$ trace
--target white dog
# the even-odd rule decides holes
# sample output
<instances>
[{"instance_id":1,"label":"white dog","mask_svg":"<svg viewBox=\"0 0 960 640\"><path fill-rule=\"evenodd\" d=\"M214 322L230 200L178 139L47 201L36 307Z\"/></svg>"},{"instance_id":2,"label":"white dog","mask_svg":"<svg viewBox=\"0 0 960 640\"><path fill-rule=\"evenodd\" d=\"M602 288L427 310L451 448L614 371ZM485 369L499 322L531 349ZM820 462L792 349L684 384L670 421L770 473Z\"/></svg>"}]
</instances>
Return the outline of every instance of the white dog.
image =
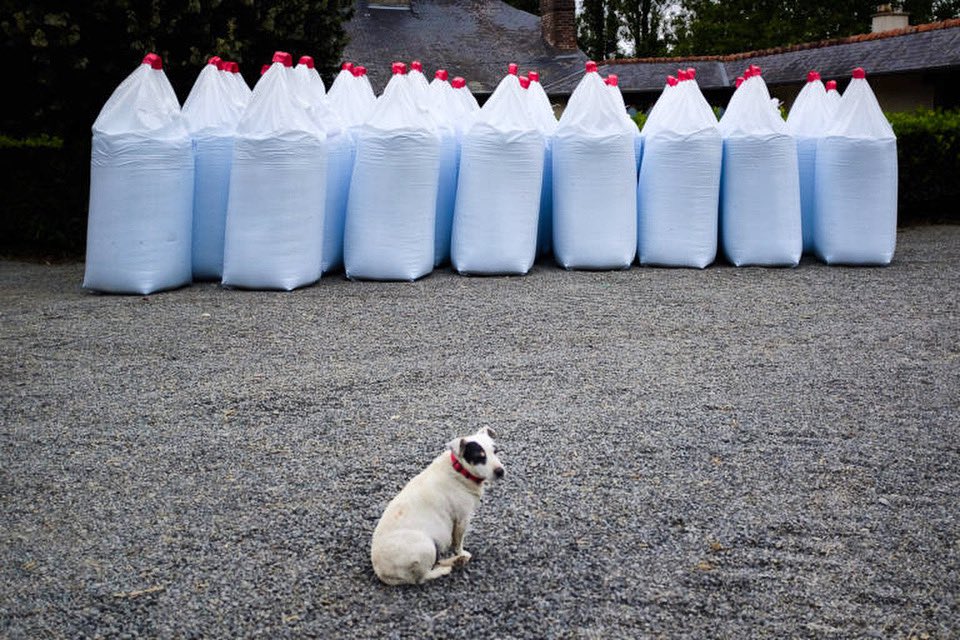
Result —
<instances>
[{"instance_id":1,"label":"white dog","mask_svg":"<svg viewBox=\"0 0 960 640\"><path fill-rule=\"evenodd\" d=\"M486 480L503 478L504 470L493 441L495 434L490 428L483 428L474 435L454 439L440 455L423 471L411 480L387 506L374 531L371 546L371 558L375 574L386 584L418 584L449 574L454 566L463 566L472 556L464 550L463 543L470 519L482 496ZM440 558L447 550L452 550L453 556Z\"/></svg>"}]
</instances>

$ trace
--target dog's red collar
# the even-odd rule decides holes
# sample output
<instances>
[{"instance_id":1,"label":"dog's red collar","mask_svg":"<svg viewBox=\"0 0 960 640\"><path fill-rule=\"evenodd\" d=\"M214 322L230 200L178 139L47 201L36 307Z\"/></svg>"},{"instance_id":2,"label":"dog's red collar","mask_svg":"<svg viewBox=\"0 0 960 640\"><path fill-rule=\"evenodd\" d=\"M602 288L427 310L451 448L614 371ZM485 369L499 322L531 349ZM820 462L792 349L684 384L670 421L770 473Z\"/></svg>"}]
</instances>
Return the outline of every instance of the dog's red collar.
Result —
<instances>
[{"instance_id":1,"label":"dog's red collar","mask_svg":"<svg viewBox=\"0 0 960 640\"><path fill-rule=\"evenodd\" d=\"M467 470L457 458L455 454L451 451L450 456L453 468L456 471L468 479L478 484L482 484L485 479L474 475Z\"/></svg>"}]
</instances>

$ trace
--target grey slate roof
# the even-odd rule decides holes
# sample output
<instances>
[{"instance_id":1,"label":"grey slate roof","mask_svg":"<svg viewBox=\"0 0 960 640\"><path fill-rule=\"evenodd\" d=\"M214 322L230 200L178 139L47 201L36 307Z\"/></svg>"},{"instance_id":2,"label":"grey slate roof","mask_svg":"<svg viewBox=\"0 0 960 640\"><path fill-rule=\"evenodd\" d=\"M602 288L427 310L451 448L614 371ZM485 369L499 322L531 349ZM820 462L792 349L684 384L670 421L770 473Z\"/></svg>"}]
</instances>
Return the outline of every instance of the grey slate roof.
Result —
<instances>
[{"instance_id":1,"label":"grey slate roof","mask_svg":"<svg viewBox=\"0 0 960 640\"><path fill-rule=\"evenodd\" d=\"M463 76L474 93L490 93L503 77L510 62L518 62L522 71L539 70L544 84L583 69L586 58L581 52L560 52L544 42L538 17L510 6L500 0L411 0L412 10L374 8L375 1L357 0L354 16L345 28L351 39L344 52L345 59L364 64L375 90L379 93L389 79L391 62L421 60L429 79L436 68L446 68L452 77Z\"/></svg>"},{"instance_id":2,"label":"grey slate roof","mask_svg":"<svg viewBox=\"0 0 960 640\"><path fill-rule=\"evenodd\" d=\"M920 25L890 32L858 35L847 38L723 56L707 56L671 59L665 58L653 59L609 60L600 65L603 74L614 73L619 76L621 89L627 92L661 91L667 75L676 73L678 68L695 67L699 85L707 90L731 87L735 79L750 64L760 65L766 83L770 85L801 83L809 70L817 69L824 78L846 79L854 67L863 66L871 76L913 72L960 69L960 19ZM552 96L570 93L579 81L581 74L575 73L558 81L545 84L545 88Z\"/></svg>"}]
</instances>

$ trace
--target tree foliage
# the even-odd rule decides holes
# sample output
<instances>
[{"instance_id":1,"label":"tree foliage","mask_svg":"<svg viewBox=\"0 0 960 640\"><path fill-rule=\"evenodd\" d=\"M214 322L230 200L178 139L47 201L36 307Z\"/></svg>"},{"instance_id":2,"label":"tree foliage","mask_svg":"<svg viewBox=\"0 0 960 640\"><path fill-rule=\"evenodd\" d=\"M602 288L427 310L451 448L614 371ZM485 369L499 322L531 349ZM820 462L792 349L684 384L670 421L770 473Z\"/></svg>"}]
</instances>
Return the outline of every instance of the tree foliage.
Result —
<instances>
[{"instance_id":1,"label":"tree foliage","mask_svg":"<svg viewBox=\"0 0 960 640\"><path fill-rule=\"evenodd\" d=\"M341 24L351 15L353 3L348 0L280 0L273 2L235 0L0 0L0 34L6 67L8 96L0 112L0 131L18 136L41 132L65 136L66 141L89 138L89 128L103 103L120 81L134 69L146 52L155 51L163 57L165 69L182 101L208 56L215 55L238 61L248 82L256 81L261 64L268 61L276 48L313 56L321 70L334 71L347 38Z\"/></svg>"},{"instance_id":2,"label":"tree foliage","mask_svg":"<svg viewBox=\"0 0 960 640\"><path fill-rule=\"evenodd\" d=\"M699 55L724 54L769 48L869 32L872 14L876 12L877 0L812 0L801 2L789 0L681 0L678 11L671 23L671 30L675 45L672 52L677 55ZM905 0L899 5L910 14L910 22L916 24L954 17L960 14L960 0Z\"/></svg>"},{"instance_id":3,"label":"tree foliage","mask_svg":"<svg viewBox=\"0 0 960 640\"><path fill-rule=\"evenodd\" d=\"M667 42L664 29L666 11L671 4L670 0L584 0L578 18L578 42L587 55L598 60L625 55L644 57L660 56L667 54Z\"/></svg>"}]
</instances>

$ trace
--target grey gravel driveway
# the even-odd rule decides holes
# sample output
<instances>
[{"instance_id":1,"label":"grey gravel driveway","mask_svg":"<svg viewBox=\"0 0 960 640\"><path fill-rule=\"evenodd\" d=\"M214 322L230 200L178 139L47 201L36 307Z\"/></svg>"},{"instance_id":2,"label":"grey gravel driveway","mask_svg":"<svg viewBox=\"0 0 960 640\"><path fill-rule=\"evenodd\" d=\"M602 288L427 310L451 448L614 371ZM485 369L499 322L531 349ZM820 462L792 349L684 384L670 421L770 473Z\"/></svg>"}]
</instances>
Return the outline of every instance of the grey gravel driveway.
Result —
<instances>
[{"instance_id":1,"label":"grey gravel driveway","mask_svg":"<svg viewBox=\"0 0 960 640\"><path fill-rule=\"evenodd\" d=\"M960 630L960 226L901 229L895 263L887 268L828 267L806 259L798 269L712 267L704 271L640 268L611 273L567 272L542 264L524 278L463 278L444 270L414 284L351 283L337 277L289 294L224 290L210 283L147 297L111 297L81 291L82 265L0 264L0 637L645 638L950 638ZM507 477L487 493L466 543L474 558L464 570L422 587L388 588L376 581L368 561L369 536L386 501L454 436L483 425L499 431Z\"/></svg>"}]
</instances>

